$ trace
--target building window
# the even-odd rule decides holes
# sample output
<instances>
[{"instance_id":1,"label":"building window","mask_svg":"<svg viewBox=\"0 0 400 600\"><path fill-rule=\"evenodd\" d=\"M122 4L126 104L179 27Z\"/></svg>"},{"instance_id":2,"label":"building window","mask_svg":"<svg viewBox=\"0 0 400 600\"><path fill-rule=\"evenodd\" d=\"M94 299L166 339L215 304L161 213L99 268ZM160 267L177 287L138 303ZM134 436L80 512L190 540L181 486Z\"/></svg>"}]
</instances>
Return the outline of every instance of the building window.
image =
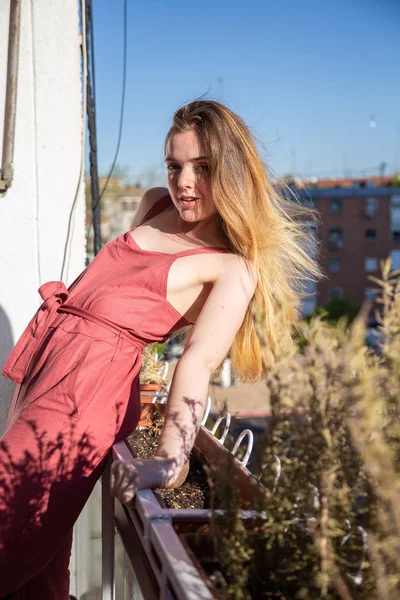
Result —
<instances>
[{"instance_id":1,"label":"building window","mask_svg":"<svg viewBox=\"0 0 400 600\"><path fill-rule=\"evenodd\" d=\"M368 272L376 272L378 268L378 262L377 258L373 257L367 257L365 260L365 271Z\"/></svg>"},{"instance_id":2,"label":"building window","mask_svg":"<svg viewBox=\"0 0 400 600\"><path fill-rule=\"evenodd\" d=\"M391 199L391 208L399 209L400 207L400 196L392 196Z\"/></svg>"},{"instance_id":3,"label":"building window","mask_svg":"<svg viewBox=\"0 0 400 600\"><path fill-rule=\"evenodd\" d=\"M371 287L367 287L366 286L364 295L367 300L373 301L377 298L379 291L377 288Z\"/></svg>"},{"instance_id":4,"label":"building window","mask_svg":"<svg viewBox=\"0 0 400 600\"><path fill-rule=\"evenodd\" d=\"M341 263L339 259L330 259L328 263L328 268L329 272L334 273L340 272L341 268Z\"/></svg>"},{"instance_id":5,"label":"building window","mask_svg":"<svg viewBox=\"0 0 400 600\"><path fill-rule=\"evenodd\" d=\"M400 250L392 250L391 253L391 258L392 264L391 266L392 270L400 270Z\"/></svg>"},{"instance_id":6,"label":"building window","mask_svg":"<svg viewBox=\"0 0 400 600\"><path fill-rule=\"evenodd\" d=\"M334 287L329 289L329 300L338 299L343 297L343 288L339 287Z\"/></svg>"},{"instance_id":7,"label":"building window","mask_svg":"<svg viewBox=\"0 0 400 600\"><path fill-rule=\"evenodd\" d=\"M396 242L400 241L400 196L392 196L391 199L390 213L392 241Z\"/></svg>"},{"instance_id":8,"label":"building window","mask_svg":"<svg viewBox=\"0 0 400 600\"><path fill-rule=\"evenodd\" d=\"M365 203L365 215L369 217L373 217L376 213L378 208L378 199L375 197L367 197Z\"/></svg>"},{"instance_id":9,"label":"building window","mask_svg":"<svg viewBox=\"0 0 400 600\"><path fill-rule=\"evenodd\" d=\"M395 242L400 242L400 230L392 230L392 241Z\"/></svg>"},{"instance_id":10,"label":"building window","mask_svg":"<svg viewBox=\"0 0 400 600\"><path fill-rule=\"evenodd\" d=\"M372 229L366 229L366 239L369 241L375 241L377 238L377 229Z\"/></svg>"},{"instance_id":11,"label":"building window","mask_svg":"<svg viewBox=\"0 0 400 600\"><path fill-rule=\"evenodd\" d=\"M333 249L337 249L341 248L343 244L342 237L342 230L339 228L333 228L329 230L329 241L330 245Z\"/></svg>"},{"instance_id":12,"label":"building window","mask_svg":"<svg viewBox=\"0 0 400 600\"><path fill-rule=\"evenodd\" d=\"M337 213L341 210L342 203L341 198L331 198L330 203L330 207L332 212Z\"/></svg>"}]
</instances>

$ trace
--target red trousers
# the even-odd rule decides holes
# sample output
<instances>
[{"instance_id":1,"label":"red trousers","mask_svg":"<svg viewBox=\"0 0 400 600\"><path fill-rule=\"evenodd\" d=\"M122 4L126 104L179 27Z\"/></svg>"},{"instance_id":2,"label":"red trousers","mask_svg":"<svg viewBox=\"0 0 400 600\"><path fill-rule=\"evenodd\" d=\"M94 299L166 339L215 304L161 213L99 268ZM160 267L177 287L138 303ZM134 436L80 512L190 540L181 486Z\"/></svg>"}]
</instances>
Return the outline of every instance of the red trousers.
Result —
<instances>
[{"instance_id":1,"label":"red trousers","mask_svg":"<svg viewBox=\"0 0 400 600\"><path fill-rule=\"evenodd\" d=\"M133 431L140 416L139 387L137 349L125 348L117 334L104 340L95 340L87 334L92 332L93 326L78 322L81 330L69 332L60 328L51 330L44 343L40 357L30 371L20 393L21 399L13 409L8 429L0 442L0 598L18 590L20 599L29 600L69 600L69 563L73 526L103 470L106 458L112 445ZM82 335L82 327L87 327L91 330Z\"/></svg>"},{"instance_id":2,"label":"red trousers","mask_svg":"<svg viewBox=\"0 0 400 600\"><path fill-rule=\"evenodd\" d=\"M31 321L12 352L3 371L6 376L22 384L13 402L4 436L0 441L0 598L18 591L18 597L27 600L69 600L69 563L73 526L103 469L107 455L113 444L129 435L136 427L140 414L139 372L141 367L141 344L115 324L80 308L64 306L60 315L56 310L69 294L61 282L51 282L39 288L44 302Z\"/></svg>"},{"instance_id":3,"label":"red trousers","mask_svg":"<svg viewBox=\"0 0 400 600\"><path fill-rule=\"evenodd\" d=\"M74 417L59 414L36 404L34 409L25 409L17 421L0 441L0 530L1 536L0 567L0 596L19 590L17 597L26 600L67 600L69 596L69 563L72 540L72 527L103 470L104 459L92 470L92 462L97 462L88 438L80 432Z\"/></svg>"}]
</instances>

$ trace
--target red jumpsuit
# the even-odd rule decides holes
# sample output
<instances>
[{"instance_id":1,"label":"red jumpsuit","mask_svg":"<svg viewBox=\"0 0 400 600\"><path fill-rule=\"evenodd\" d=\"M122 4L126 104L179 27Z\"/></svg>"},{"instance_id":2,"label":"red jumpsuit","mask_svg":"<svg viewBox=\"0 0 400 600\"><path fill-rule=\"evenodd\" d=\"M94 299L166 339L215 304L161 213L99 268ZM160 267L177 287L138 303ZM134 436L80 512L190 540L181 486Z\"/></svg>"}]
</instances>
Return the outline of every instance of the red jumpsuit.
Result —
<instances>
[{"instance_id":1,"label":"red jumpsuit","mask_svg":"<svg viewBox=\"0 0 400 600\"><path fill-rule=\"evenodd\" d=\"M193 249L173 254L141 250L128 232L107 243L94 260L68 290L60 281L43 284L39 291L44 301L13 350L4 368L3 374L21 385L18 397L11 408L5 434L0 442L0 598L19 589L18 598L49 600L68 600L69 580L68 568L73 526L103 468L106 456L113 444L129 435L136 427L140 413L139 382L142 348L152 342L164 342L175 331L189 323L166 299L169 268L177 258L198 253L216 252L216 248ZM145 222L172 204L168 195L158 201L141 222Z\"/></svg>"}]
</instances>

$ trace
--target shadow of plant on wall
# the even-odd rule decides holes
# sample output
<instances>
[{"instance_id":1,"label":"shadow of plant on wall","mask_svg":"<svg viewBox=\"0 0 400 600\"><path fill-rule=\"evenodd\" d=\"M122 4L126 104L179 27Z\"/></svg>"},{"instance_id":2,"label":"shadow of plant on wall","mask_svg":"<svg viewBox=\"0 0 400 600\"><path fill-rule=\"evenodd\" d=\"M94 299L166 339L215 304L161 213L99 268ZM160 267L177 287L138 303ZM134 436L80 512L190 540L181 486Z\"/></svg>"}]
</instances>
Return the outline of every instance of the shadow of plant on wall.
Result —
<instances>
[{"instance_id":1,"label":"shadow of plant on wall","mask_svg":"<svg viewBox=\"0 0 400 600\"><path fill-rule=\"evenodd\" d=\"M244 523L240 518L240 507L229 466L211 470L214 497L227 509L225 515L215 511L213 519L214 544L222 567L228 578L227 597L239 600L269 597L286 598L364 599L397 600L400 596L400 512L398 500L400 488L400 287L397 273L390 272L390 262L382 262L380 323L383 341L380 353L375 355L365 347L365 318L362 312L350 327L343 320L332 328L317 318L300 325L300 333L305 342L301 355L285 335L280 336L281 344L266 380L271 409L263 438L258 445L257 476L265 488L256 498L257 517ZM259 337L263 344L262 320L256 318Z\"/></svg>"},{"instance_id":2,"label":"shadow of plant on wall","mask_svg":"<svg viewBox=\"0 0 400 600\"><path fill-rule=\"evenodd\" d=\"M71 434L74 428L71 422L71 432L57 435L55 439L46 440L46 432L39 428L37 423L31 419L24 422L29 434L29 449L24 450L15 458L6 441L0 441L1 466L0 475L0 520L3 532L8 532L12 539L15 535L15 528L18 524L18 535L25 536L30 536L42 527L42 518L52 501L52 489L65 486L65 492L69 484L86 476L98 459L98 454L90 442L89 436L84 435L77 441ZM77 458L73 463L69 455L73 444L73 456ZM7 535L0 540L7 546Z\"/></svg>"},{"instance_id":3,"label":"shadow of plant on wall","mask_svg":"<svg viewBox=\"0 0 400 600\"><path fill-rule=\"evenodd\" d=\"M107 423L109 438L96 438L89 426L81 427L75 413L68 415L62 427L51 425L37 418L32 418L33 412L27 407L21 414L17 422L0 442L0 570L2 574L0 581L0 596L11 592L28 581L52 558L71 531L74 524L104 467L107 454L120 430L120 417L116 417L116 423Z\"/></svg>"}]
</instances>

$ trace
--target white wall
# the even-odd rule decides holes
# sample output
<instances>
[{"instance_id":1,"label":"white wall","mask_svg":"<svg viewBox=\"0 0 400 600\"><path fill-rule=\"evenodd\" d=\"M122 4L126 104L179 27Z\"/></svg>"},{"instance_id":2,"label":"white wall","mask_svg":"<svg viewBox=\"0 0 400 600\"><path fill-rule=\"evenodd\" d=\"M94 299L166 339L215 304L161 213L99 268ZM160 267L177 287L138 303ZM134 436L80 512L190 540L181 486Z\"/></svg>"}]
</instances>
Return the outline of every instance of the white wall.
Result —
<instances>
[{"instance_id":1,"label":"white wall","mask_svg":"<svg viewBox=\"0 0 400 600\"><path fill-rule=\"evenodd\" d=\"M39 304L38 286L47 281L60 279L69 216L80 180L83 125L81 87L80 40L78 16L78 0L22 0L22 6L13 184L4 197L0 197L0 368L3 365L10 350ZM64 274L65 283L70 283L84 267L85 249L84 210L84 185L78 193L73 219L72 235L69 243L67 265ZM0 6L0 153L2 149L8 39L9 0L2 0ZM0 432L2 431L13 385L0 376Z\"/></svg>"}]
</instances>

